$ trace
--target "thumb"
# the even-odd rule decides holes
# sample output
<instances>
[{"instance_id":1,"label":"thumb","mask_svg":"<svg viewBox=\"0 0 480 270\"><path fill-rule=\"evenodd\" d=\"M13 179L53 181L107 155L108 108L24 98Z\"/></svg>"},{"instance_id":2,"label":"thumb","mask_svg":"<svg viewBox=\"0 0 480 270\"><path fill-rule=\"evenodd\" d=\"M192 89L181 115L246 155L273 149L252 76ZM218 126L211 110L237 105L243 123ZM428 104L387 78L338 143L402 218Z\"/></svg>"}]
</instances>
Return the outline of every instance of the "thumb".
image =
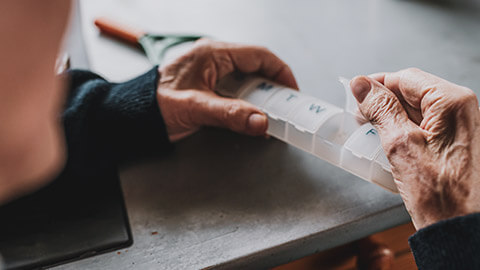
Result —
<instances>
[{"instance_id":1,"label":"thumb","mask_svg":"<svg viewBox=\"0 0 480 270\"><path fill-rule=\"evenodd\" d=\"M191 118L195 124L200 125L213 126L227 128L233 131L255 136L260 135L264 135L268 126L268 120L264 113L249 103L242 100L221 97L212 92L201 91L196 96L194 106L191 110Z\"/></svg>"},{"instance_id":2,"label":"thumb","mask_svg":"<svg viewBox=\"0 0 480 270\"><path fill-rule=\"evenodd\" d=\"M359 76L352 79L350 84L353 94L357 100L361 112L372 124L377 130L381 140L382 146L389 160L392 165L401 164L401 160L406 158L405 155L409 154L409 149L418 148L423 149L425 146L425 136L420 127L410 120L407 113L394 93L377 81L365 76Z\"/></svg>"},{"instance_id":3,"label":"thumb","mask_svg":"<svg viewBox=\"0 0 480 270\"><path fill-rule=\"evenodd\" d=\"M357 76L349 83L353 94L357 100L359 109L364 116L376 127L379 132L386 131L393 128L411 128L413 123L410 120L407 113L394 93L377 81L366 76Z\"/></svg>"}]
</instances>

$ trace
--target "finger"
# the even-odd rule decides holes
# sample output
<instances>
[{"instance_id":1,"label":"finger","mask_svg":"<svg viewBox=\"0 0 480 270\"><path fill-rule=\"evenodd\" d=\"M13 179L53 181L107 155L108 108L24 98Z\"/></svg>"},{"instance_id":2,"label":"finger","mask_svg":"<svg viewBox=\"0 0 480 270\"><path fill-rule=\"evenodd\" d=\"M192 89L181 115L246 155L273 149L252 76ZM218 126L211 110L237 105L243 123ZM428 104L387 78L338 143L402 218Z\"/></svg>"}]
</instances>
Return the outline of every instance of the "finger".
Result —
<instances>
[{"instance_id":1,"label":"finger","mask_svg":"<svg viewBox=\"0 0 480 270\"><path fill-rule=\"evenodd\" d=\"M210 45L207 41L203 40L201 44L213 47L215 53L212 55L218 69L218 79L236 70L245 73L259 73L267 78L294 89L298 89L298 85L292 71L289 66L269 50L263 47L258 46L242 45L219 42L211 42Z\"/></svg>"},{"instance_id":2,"label":"finger","mask_svg":"<svg viewBox=\"0 0 480 270\"><path fill-rule=\"evenodd\" d=\"M253 136L264 135L268 126L268 121L265 114L249 103L241 100L220 97L211 92L197 91L195 94L190 111L191 118L195 125L200 125L213 126L227 128L233 131Z\"/></svg>"},{"instance_id":3,"label":"finger","mask_svg":"<svg viewBox=\"0 0 480 270\"><path fill-rule=\"evenodd\" d=\"M234 67L239 71L245 73L258 73L279 83L294 89L298 89L298 85L292 71L289 66L269 50L263 47L255 46L233 45L227 50L232 59Z\"/></svg>"},{"instance_id":4,"label":"finger","mask_svg":"<svg viewBox=\"0 0 480 270\"><path fill-rule=\"evenodd\" d=\"M352 92L359 104L359 108L362 113L375 127L378 131L383 145L388 154L392 149L398 146L399 141L405 141L411 134L420 132L418 127L409 118L405 110L395 95L390 90L374 79L364 76L359 76L352 79L351 84ZM420 143L422 142L421 138L418 138ZM407 144L405 147L409 147Z\"/></svg>"},{"instance_id":5,"label":"finger","mask_svg":"<svg viewBox=\"0 0 480 270\"><path fill-rule=\"evenodd\" d=\"M384 82L384 78L386 74L385 72L381 72L377 73L374 73L367 76L381 83L382 85Z\"/></svg>"},{"instance_id":6,"label":"finger","mask_svg":"<svg viewBox=\"0 0 480 270\"><path fill-rule=\"evenodd\" d=\"M406 112L395 95L388 89L377 81L365 76L358 76L353 78L350 84L353 94L357 100L360 110L368 120L378 125L389 125L393 121L400 121L401 125L409 122ZM400 124L398 123L393 123L391 124Z\"/></svg>"},{"instance_id":7,"label":"finger","mask_svg":"<svg viewBox=\"0 0 480 270\"><path fill-rule=\"evenodd\" d=\"M469 142L473 131L478 125L479 114L477 109L478 103L476 96L470 89L457 85L431 74L415 68L409 68L393 73L387 73L384 78L384 85L393 91L399 96L403 98L404 107L408 108L409 115L417 115L416 123L418 123L420 128L428 132L426 138L430 146L434 151L438 152L443 150L455 140L459 142Z\"/></svg>"},{"instance_id":8,"label":"finger","mask_svg":"<svg viewBox=\"0 0 480 270\"><path fill-rule=\"evenodd\" d=\"M398 89L399 88L389 88L389 90L393 92L396 96L399 101L402 105L405 110L406 110L407 114L412 121L418 125L420 125L421 121L423 120L423 116L420 109L414 107L408 103L403 95ZM374 73L367 76L377 81L382 84L386 83L385 82L385 77L391 75L391 73L387 72L380 72L378 73Z\"/></svg>"},{"instance_id":9,"label":"finger","mask_svg":"<svg viewBox=\"0 0 480 270\"><path fill-rule=\"evenodd\" d=\"M412 68L397 71L384 76L384 85L388 88L400 95L402 95L407 103L414 108L421 109L421 101L427 91L433 89L432 86L440 82L440 78L438 78L430 74L428 74L418 69Z\"/></svg>"},{"instance_id":10,"label":"finger","mask_svg":"<svg viewBox=\"0 0 480 270\"><path fill-rule=\"evenodd\" d=\"M384 85L393 91L398 93L403 96L405 100L408 104L424 113L435 103L440 99L456 101L458 97L471 96L473 92L466 88L447 81L432 74L428 73L416 68L409 68L397 72L386 74L384 80Z\"/></svg>"}]
</instances>

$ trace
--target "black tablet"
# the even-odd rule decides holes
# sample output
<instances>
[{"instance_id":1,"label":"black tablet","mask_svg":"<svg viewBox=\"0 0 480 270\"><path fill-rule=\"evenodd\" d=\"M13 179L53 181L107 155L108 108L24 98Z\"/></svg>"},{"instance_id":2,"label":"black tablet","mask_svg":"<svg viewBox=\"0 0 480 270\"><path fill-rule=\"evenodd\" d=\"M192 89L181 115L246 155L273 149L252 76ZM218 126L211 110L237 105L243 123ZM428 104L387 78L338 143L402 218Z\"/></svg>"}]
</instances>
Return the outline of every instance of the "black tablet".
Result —
<instances>
[{"instance_id":1,"label":"black tablet","mask_svg":"<svg viewBox=\"0 0 480 270\"><path fill-rule=\"evenodd\" d=\"M116 169L97 177L89 177L85 179L73 176L64 177L55 181L48 186L32 194L0 207L0 251L7 269L27 269L51 266L109 251L129 246L133 243L118 175Z\"/></svg>"}]
</instances>

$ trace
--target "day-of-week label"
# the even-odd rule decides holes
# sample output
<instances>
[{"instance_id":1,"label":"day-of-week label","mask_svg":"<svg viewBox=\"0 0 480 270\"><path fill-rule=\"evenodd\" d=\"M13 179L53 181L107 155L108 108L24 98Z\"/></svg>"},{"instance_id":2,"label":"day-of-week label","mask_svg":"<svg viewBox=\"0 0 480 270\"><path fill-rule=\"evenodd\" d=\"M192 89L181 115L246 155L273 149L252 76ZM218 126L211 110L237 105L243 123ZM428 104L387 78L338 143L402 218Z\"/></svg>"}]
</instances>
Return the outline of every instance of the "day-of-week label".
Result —
<instances>
[{"instance_id":1,"label":"day-of-week label","mask_svg":"<svg viewBox=\"0 0 480 270\"><path fill-rule=\"evenodd\" d=\"M373 128L369 129L365 134L366 135L377 135L377 131Z\"/></svg>"},{"instance_id":2,"label":"day-of-week label","mask_svg":"<svg viewBox=\"0 0 480 270\"><path fill-rule=\"evenodd\" d=\"M318 114L326 110L326 107L322 105L312 103L309 107L309 111L313 112L317 114Z\"/></svg>"},{"instance_id":3,"label":"day-of-week label","mask_svg":"<svg viewBox=\"0 0 480 270\"><path fill-rule=\"evenodd\" d=\"M293 94L289 94L289 95L286 99L287 103L288 102L298 97L298 95Z\"/></svg>"},{"instance_id":4,"label":"day-of-week label","mask_svg":"<svg viewBox=\"0 0 480 270\"><path fill-rule=\"evenodd\" d=\"M256 88L264 91L268 91L272 89L275 86L272 84L270 84L266 82L263 82L259 83L256 87Z\"/></svg>"}]
</instances>

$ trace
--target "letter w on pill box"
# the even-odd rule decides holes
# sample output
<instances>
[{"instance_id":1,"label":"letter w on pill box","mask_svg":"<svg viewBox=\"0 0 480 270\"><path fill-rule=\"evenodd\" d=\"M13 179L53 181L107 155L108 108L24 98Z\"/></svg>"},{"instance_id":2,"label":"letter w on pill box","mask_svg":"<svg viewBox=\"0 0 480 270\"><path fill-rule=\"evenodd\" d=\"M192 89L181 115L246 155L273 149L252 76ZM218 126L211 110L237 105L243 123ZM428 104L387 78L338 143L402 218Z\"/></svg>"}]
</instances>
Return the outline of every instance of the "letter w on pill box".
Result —
<instances>
[{"instance_id":1,"label":"letter w on pill box","mask_svg":"<svg viewBox=\"0 0 480 270\"><path fill-rule=\"evenodd\" d=\"M306 95L263 78L256 76L237 73L233 73L218 82L216 90L220 95L229 97L242 99L249 102L265 112L269 121L268 134L305 151L310 153L368 181L376 184L392 192L398 192L394 183L391 171L391 167L381 146L380 139L376 130L371 124L359 118L356 100L352 94L349 85L349 80L340 77L340 82L344 85L346 96L345 108L340 108L314 97Z\"/></svg>"}]
</instances>

